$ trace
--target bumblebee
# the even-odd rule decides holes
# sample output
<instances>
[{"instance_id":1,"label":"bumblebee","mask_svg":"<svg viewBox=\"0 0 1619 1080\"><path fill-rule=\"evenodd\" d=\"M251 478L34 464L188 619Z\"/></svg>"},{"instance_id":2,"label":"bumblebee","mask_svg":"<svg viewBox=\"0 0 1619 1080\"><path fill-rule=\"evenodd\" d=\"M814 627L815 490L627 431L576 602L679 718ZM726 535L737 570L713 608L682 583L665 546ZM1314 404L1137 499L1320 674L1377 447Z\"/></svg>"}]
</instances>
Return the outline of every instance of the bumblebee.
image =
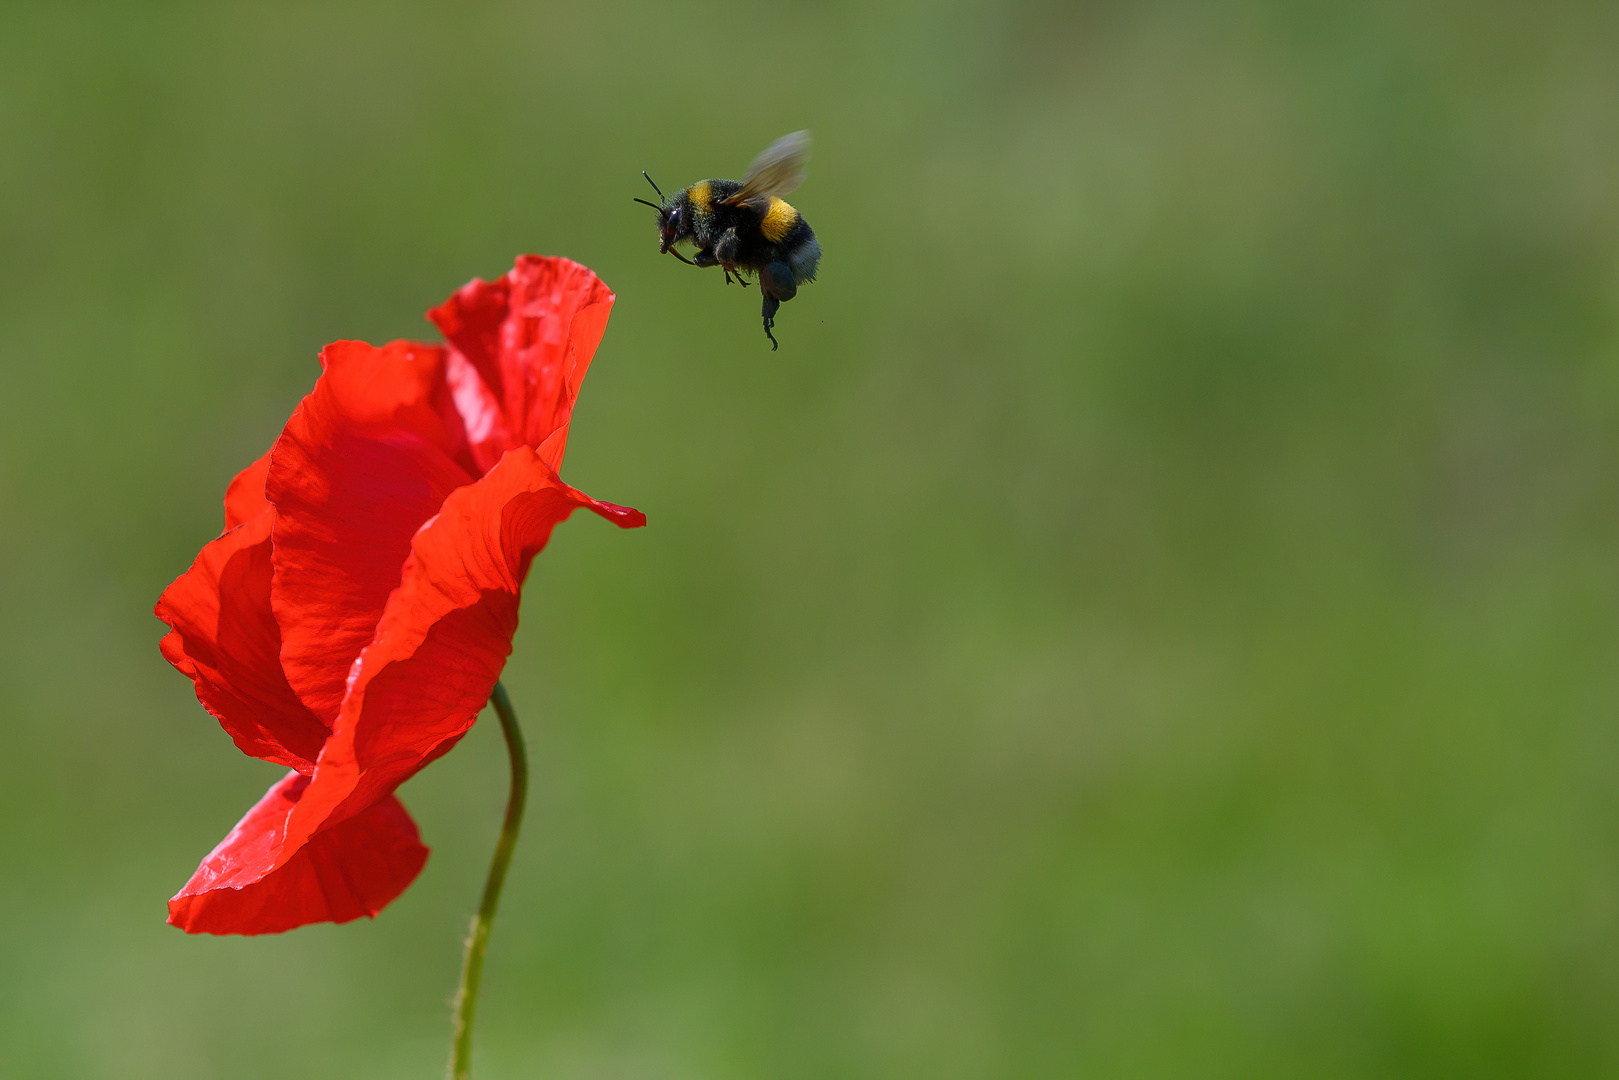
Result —
<instances>
[{"instance_id":1,"label":"bumblebee","mask_svg":"<svg viewBox=\"0 0 1619 1080\"><path fill-rule=\"evenodd\" d=\"M721 266L728 285L733 278L745 287L744 270L755 273L763 299L762 314L765 333L774 349L778 347L772 331L779 304L795 297L799 286L815 279L822 248L805 218L782 198L797 188L804 178L810 144L808 132L800 131L781 138L756 157L742 181L714 178L702 180L668 198L647 175L661 202L655 205L644 199L633 200L658 210L659 250L697 267ZM675 244L689 240L699 249L689 261L673 248Z\"/></svg>"}]
</instances>

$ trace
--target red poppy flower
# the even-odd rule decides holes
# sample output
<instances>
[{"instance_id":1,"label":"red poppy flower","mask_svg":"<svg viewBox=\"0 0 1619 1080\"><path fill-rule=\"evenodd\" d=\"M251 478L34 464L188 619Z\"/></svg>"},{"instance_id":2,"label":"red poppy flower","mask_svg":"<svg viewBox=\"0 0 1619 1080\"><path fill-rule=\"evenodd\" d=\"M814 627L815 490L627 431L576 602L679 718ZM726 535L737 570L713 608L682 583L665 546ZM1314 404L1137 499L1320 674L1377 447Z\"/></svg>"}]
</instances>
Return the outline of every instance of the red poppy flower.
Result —
<instances>
[{"instance_id":1,"label":"red poppy flower","mask_svg":"<svg viewBox=\"0 0 1619 1080\"><path fill-rule=\"evenodd\" d=\"M194 681L198 698L245 753L292 768L244 817L169 903L170 923L189 932L256 934L374 915L414 880L428 853L394 789L461 739L484 706L511 650L523 578L554 526L582 506L625 528L646 524L640 512L594 500L558 479L572 408L615 297L589 269L564 259L527 256L495 283L474 280L429 314L449 344L336 342L321 353L323 372L268 454L234 478L225 495L226 529L164 593L155 611L172 629L160 645L165 658Z\"/></svg>"}]
</instances>

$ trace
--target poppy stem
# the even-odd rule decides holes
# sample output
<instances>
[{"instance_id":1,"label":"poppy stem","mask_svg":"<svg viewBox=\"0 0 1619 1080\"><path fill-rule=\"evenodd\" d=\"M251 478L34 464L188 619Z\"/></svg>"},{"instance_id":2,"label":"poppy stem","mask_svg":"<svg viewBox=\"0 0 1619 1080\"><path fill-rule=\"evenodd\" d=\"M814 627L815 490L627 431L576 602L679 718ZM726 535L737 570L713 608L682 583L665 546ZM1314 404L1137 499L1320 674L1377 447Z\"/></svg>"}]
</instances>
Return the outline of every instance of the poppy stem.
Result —
<instances>
[{"instance_id":1,"label":"poppy stem","mask_svg":"<svg viewBox=\"0 0 1619 1080\"><path fill-rule=\"evenodd\" d=\"M449 1074L451 1080L468 1080L470 1074L472 1031L488 939L511 857L519 833L526 797L528 773L524 741L514 710L503 686L497 682L489 699L500 720L510 759L511 788L504 818L479 908L473 919L467 940L461 978L455 1001L453 1048Z\"/></svg>"}]
</instances>

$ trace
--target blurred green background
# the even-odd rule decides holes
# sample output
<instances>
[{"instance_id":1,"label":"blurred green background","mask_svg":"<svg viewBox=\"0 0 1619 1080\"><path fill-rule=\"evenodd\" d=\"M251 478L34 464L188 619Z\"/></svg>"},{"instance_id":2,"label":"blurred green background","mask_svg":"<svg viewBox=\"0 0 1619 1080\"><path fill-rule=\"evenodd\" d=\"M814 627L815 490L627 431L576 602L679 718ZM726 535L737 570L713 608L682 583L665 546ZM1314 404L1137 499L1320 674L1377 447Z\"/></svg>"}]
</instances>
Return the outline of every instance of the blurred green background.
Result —
<instances>
[{"instance_id":1,"label":"blurred green background","mask_svg":"<svg viewBox=\"0 0 1619 1080\"><path fill-rule=\"evenodd\" d=\"M0 1073L33 1078L437 1078L448 1048L448 1000L505 794L504 753L492 722L402 791L434 853L418 883L375 921L256 939L189 938L164 925L164 902L279 771L241 756L159 655L151 603L219 527L225 481L270 444L334 338L432 337L422 313L472 276L496 277L520 251L566 254L596 268L620 298L577 411L565 476L595 496L643 508L652 526L624 534L587 515L564 526L535 566L507 682L529 732L536 786L486 972L477 1074L579 1080L1164 1077L1582 1077L1619 1074L1619 562L1619 7L1596 3L877 3L733 7L615 3L9 4L0 13ZM807 126L818 142L800 206L826 247L822 278L780 313L776 354L760 333L757 298L658 255L641 168L670 188L738 173L774 137Z\"/></svg>"}]
</instances>

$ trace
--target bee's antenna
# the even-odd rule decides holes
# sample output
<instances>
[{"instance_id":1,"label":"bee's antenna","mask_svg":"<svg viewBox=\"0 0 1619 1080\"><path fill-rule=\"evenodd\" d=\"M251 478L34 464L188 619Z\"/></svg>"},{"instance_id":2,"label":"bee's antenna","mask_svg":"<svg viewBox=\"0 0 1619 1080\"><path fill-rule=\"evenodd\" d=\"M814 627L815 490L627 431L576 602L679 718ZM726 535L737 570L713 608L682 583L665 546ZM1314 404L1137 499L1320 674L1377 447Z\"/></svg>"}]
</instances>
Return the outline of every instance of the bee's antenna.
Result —
<instances>
[{"instance_id":1,"label":"bee's antenna","mask_svg":"<svg viewBox=\"0 0 1619 1080\"><path fill-rule=\"evenodd\" d=\"M655 209L663 209L658 204L654 204L647 200L635 198L632 201L646 205Z\"/></svg>"},{"instance_id":2,"label":"bee's antenna","mask_svg":"<svg viewBox=\"0 0 1619 1080\"><path fill-rule=\"evenodd\" d=\"M642 170L644 176L659 195L660 199L660 203L666 201L664 194L652 180L645 170Z\"/></svg>"}]
</instances>

